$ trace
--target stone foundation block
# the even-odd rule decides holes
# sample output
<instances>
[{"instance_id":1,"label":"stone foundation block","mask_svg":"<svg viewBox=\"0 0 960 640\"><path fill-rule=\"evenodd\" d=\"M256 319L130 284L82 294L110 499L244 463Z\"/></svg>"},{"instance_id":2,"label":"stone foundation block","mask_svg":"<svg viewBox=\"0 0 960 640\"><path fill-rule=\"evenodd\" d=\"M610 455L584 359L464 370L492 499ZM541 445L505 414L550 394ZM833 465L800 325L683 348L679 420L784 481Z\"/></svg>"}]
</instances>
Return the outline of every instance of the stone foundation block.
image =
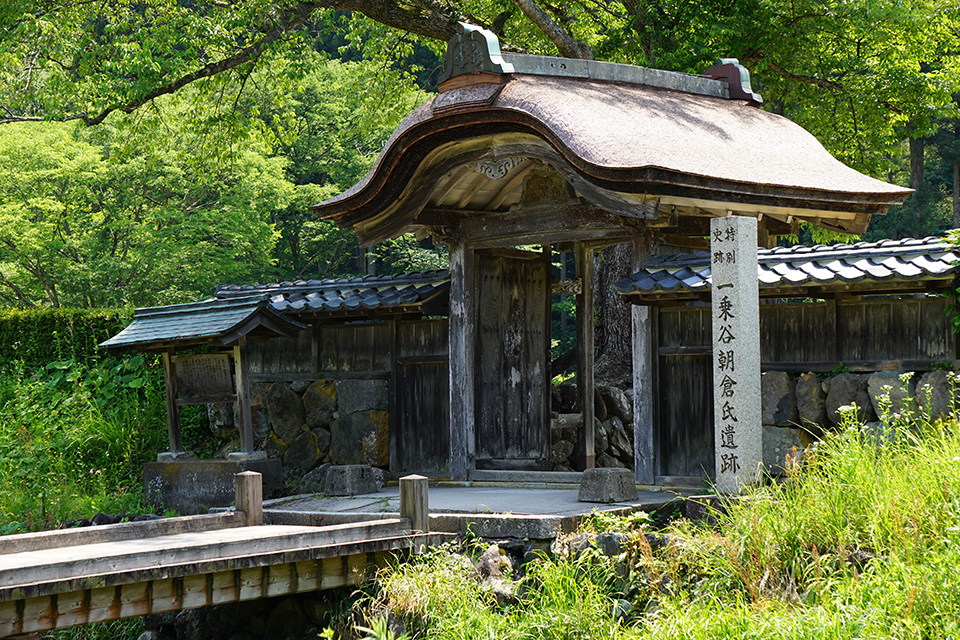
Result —
<instances>
[{"instance_id":1,"label":"stone foundation block","mask_svg":"<svg viewBox=\"0 0 960 640\"><path fill-rule=\"evenodd\" d=\"M761 374L761 423L767 425L788 426L798 424L800 419L795 392L796 384L788 372L771 371Z\"/></svg>"},{"instance_id":2,"label":"stone foundation block","mask_svg":"<svg viewBox=\"0 0 960 640\"><path fill-rule=\"evenodd\" d=\"M239 461L231 460L195 459L149 463L144 466L143 483L145 499L148 504L161 509L173 509L183 515L192 515L206 512L208 508L229 506L235 498L235 474L244 471L254 471L262 474L263 498L279 497L282 486L282 469L280 460L268 459Z\"/></svg>"},{"instance_id":3,"label":"stone foundation block","mask_svg":"<svg viewBox=\"0 0 960 640\"><path fill-rule=\"evenodd\" d=\"M628 469L612 468L597 468L584 471L581 479L578 500L584 502L610 503L619 502L628 502L637 500L638 496L632 473Z\"/></svg>"},{"instance_id":4,"label":"stone foundation block","mask_svg":"<svg viewBox=\"0 0 960 640\"><path fill-rule=\"evenodd\" d=\"M867 382L867 387L872 405L877 416L882 418L885 413L891 415L898 414L904 411L914 412L916 408L915 399L916 380L911 377L905 382L901 377L904 372L894 371L882 371L870 375Z\"/></svg>"},{"instance_id":5,"label":"stone foundation block","mask_svg":"<svg viewBox=\"0 0 960 640\"><path fill-rule=\"evenodd\" d=\"M321 485L322 493L329 496L347 496L376 493L382 485L382 474L372 467L367 465L329 465L322 477Z\"/></svg>"},{"instance_id":6,"label":"stone foundation block","mask_svg":"<svg viewBox=\"0 0 960 640\"><path fill-rule=\"evenodd\" d=\"M916 398L921 410L929 415L929 420L934 421L947 417L953 412L955 406L960 406L960 392L960 382L953 379L954 373L941 370L926 372L919 380L916 391Z\"/></svg>"}]
</instances>

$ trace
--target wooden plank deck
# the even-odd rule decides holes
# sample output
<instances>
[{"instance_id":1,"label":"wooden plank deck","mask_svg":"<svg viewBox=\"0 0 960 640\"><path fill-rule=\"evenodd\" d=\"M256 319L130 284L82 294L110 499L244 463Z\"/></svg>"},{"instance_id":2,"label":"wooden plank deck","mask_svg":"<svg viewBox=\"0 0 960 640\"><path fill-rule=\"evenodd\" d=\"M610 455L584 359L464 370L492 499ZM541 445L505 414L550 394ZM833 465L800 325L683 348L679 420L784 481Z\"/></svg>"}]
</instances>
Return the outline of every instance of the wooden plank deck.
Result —
<instances>
[{"instance_id":1,"label":"wooden plank deck","mask_svg":"<svg viewBox=\"0 0 960 640\"><path fill-rule=\"evenodd\" d=\"M231 514L171 518L157 521L0 537L0 639L116 619L361 584L395 556L407 554L452 537L448 534L421 533L412 527L413 520L425 528L427 501L410 499L406 517L328 526L262 525L258 492L241 491L241 476L259 483L259 474L238 474L238 503L245 510ZM411 488L426 492L426 478L410 477Z\"/></svg>"}]
</instances>

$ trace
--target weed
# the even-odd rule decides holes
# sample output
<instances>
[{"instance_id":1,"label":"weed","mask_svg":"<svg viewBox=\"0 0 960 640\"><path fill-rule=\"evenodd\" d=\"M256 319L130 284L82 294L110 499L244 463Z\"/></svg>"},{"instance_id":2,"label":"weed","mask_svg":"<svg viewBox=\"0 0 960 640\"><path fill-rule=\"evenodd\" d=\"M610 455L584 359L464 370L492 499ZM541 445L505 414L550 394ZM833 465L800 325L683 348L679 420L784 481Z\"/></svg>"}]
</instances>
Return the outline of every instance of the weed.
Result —
<instances>
[{"instance_id":1,"label":"weed","mask_svg":"<svg viewBox=\"0 0 960 640\"><path fill-rule=\"evenodd\" d=\"M157 364L138 355L123 359L109 359L87 366L68 361L56 361L32 373L21 366L5 368L0 388L13 389L0 407L0 482L9 489L0 494L0 521L5 522L3 533L10 533L55 527L65 521L90 516L98 511L127 513L142 511L139 477L144 463L153 457L164 441L162 375Z\"/></svg>"}]
</instances>

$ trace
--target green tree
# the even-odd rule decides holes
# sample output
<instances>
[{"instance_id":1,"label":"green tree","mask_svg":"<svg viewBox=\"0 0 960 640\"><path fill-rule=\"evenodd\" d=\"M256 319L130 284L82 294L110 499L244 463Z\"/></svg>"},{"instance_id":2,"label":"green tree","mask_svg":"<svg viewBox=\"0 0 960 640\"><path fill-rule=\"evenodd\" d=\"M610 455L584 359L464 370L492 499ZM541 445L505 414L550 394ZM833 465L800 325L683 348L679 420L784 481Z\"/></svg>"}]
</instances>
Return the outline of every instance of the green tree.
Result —
<instances>
[{"instance_id":1,"label":"green tree","mask_svg":"<svg viewBox=\"0 0 960 640\"><path fill-rule=\"evenodd\" d=\"M255 280L271 267L271 252L277 239L269 214L287 206L293 189L283 176L284 160L269 157L249 141L240 152L214 155L196 144L196 137L178 125L187 121L171 107L143 112L138 128L121 119L93 131L74 124L22 123L0 129L0 295L8 304L92 307L151 304L182 301L208 296L218 282Z\"/></svg>"}]
</instances>

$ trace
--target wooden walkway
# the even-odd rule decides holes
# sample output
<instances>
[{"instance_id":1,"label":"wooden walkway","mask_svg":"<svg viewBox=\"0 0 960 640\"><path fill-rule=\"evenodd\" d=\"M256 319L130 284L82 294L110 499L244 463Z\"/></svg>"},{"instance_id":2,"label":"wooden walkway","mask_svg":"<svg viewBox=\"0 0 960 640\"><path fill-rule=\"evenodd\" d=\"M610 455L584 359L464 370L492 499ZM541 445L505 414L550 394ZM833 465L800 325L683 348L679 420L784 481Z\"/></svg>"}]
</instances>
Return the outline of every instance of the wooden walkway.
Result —
<instances>
[{"instance_id":1,"label":"wooden walkway","mask_svg":"<svg viewBox=\"0 0 960 640\"><path fill-rule=\"evenodd\" d=\"M354 524L317 527L261 524L257 505L244 511L3 537L0 541L0 638L135 616L333 588L362 583L395 555L408 553L449 536L417 532L412 526L422 515Z\"/></svg>"}]
</instances>

